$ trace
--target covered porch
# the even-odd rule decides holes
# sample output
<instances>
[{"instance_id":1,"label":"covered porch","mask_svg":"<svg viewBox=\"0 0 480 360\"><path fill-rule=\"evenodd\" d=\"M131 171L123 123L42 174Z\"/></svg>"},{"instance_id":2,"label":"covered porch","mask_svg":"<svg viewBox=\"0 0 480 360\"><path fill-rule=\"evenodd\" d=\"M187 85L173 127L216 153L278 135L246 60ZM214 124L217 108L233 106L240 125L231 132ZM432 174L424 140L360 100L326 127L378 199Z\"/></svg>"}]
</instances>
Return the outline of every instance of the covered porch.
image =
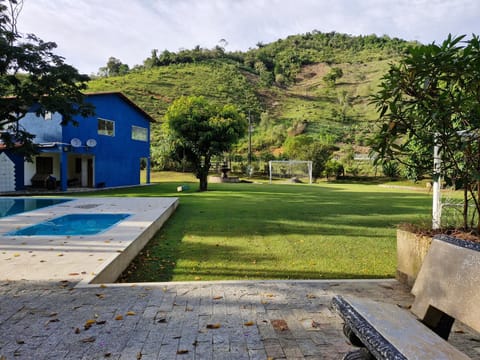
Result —
<instances>
[{"instance_id":1,"label":"covered porch","mask_svg":"<svg viewBox=\"0 0 480 360\"><path fill-rule=\"evenodd\" d=\"M59 188L62 192L71 187L91 188L96 187L95 180L95 156L90 153L83 153L72 150L70 145L56 143L48 145L44 144L41 148L40 154L34 157L33 162L24 162L24 187L45 188L52 190Z\"/></svg>"}]
</instances>

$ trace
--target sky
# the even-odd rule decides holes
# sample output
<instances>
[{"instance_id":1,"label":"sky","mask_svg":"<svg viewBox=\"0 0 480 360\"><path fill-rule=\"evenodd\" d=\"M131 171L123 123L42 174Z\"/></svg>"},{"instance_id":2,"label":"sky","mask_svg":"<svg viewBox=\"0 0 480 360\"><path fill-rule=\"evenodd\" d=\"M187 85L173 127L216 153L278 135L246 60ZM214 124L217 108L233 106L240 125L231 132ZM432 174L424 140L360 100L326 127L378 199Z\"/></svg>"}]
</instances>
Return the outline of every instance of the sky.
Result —
<instances>
[{"instance_id":1,"label":"sky","mask_svg":"<svg viewBox=\"0 0 480 360\"><path fill-rule=\"evenodd\" d=\"M109 57L115 57L132 67L150 56L152 49L175 51L182 49L191 49L198 45L203 48L212 48L218 45L224 46L226 51L247 50L260 42L266 44L294 34L301 34L315 30L326 32L332 31L354 35L386 35L428 44L433 42L440 43L449 35L480 34L480 1L476 0L24 0L24 6L18 20L18 30L22 33L33 33L43 40L57 42L56 54L63 56L66 62L86 74L96 74L99 68L105 65Z\"/></svg>"}]
</instances>

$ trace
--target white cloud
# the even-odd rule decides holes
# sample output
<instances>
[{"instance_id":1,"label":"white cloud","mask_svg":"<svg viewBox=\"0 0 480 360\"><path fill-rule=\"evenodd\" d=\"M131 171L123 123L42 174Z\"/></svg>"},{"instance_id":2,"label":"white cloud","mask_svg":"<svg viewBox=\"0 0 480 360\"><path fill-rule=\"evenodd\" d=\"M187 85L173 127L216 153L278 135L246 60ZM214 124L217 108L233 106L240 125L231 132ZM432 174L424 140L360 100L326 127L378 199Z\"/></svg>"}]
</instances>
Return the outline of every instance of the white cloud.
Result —
<instances>
[{"instance_id":1,"label":"white cloud","mask_svg":"<svg viewBox=\"0 0 480 360\"><path fill-rule=\"evenodd\" d=\"M317 30L325 32L334 31L356 35L367 34L387 35L426 43L442 41L448 33L459 34L480 33L480 25L476 18L480 13L480 1L473 0L295 0L126 0L25 0L24 8L19 20L19 31L37 34L42 39L55 42L59 45L58 53L82 72L96 72L100 66L104 66L109 56L114 56L131 65L138 64L149 55L152 49L176 51L181 48L192 48L197 45L209 48L219 44L220 39L226 39L228 43L227 50L245 50L254 46L259 42L267 43L294 34Z\"/></svg>"}]
</instances>

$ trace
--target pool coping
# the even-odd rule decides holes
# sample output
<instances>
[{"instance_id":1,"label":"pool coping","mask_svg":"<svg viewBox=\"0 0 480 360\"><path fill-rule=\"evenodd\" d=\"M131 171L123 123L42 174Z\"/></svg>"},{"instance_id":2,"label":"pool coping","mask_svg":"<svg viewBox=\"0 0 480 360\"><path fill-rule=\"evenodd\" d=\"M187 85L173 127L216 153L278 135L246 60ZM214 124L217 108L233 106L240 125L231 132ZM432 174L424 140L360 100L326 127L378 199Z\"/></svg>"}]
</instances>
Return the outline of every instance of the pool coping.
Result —
<instances>
[{"instance_id":1,"label":"pool coping","mask_svg":"<svg viewBox=\"0 0 480 360\"><path fill-rule=\"evenodd\" d=\"M178 198L140 197L121 198L111 197L100 198L90 197L73 198L68 196L71 201L6 217L0 219L0 280L24 280L47 281L55 280L76 281L79 285L114 282L146 244L157 232L174 212L179 204ZM107 213L130 213L131 216L104 232L93 235L69 236L9 236L5 233L65 215L84 212ZM94 204L96 208L85 209Z\"/></svg>"}]
</instances>

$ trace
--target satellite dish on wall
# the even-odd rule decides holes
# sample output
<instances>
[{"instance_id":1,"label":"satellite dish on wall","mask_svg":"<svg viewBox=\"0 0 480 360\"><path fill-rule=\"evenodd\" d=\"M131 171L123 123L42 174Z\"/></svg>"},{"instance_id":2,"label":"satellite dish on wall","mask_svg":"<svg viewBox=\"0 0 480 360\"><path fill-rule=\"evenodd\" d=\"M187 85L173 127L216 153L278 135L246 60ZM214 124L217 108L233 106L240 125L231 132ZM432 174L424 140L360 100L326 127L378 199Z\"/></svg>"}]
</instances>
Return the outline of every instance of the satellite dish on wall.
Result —
<instances>
[{"instance_id":1,"label":"satellite dish on wall","mask_svg":"<svg viewBox=\"0 0 480 360\"><path fill-rule=\"evenodd\" d=\"M86 141L86 145L89 147L95 147L97 145L97 141L94 139L89 139Z\"/></svg>"},{"instance_id":2,"label":"satellite dish on wall","mask_svg":"<svg viewBox=\"0 0 480 360\"><path fill-rule=\"evenodd\" d=\"M70 144L75 148L77 148L81 146L82 145L81 140L77 138L73 138L72 140L71 138Z\"/></svg>"}]
</instances>

